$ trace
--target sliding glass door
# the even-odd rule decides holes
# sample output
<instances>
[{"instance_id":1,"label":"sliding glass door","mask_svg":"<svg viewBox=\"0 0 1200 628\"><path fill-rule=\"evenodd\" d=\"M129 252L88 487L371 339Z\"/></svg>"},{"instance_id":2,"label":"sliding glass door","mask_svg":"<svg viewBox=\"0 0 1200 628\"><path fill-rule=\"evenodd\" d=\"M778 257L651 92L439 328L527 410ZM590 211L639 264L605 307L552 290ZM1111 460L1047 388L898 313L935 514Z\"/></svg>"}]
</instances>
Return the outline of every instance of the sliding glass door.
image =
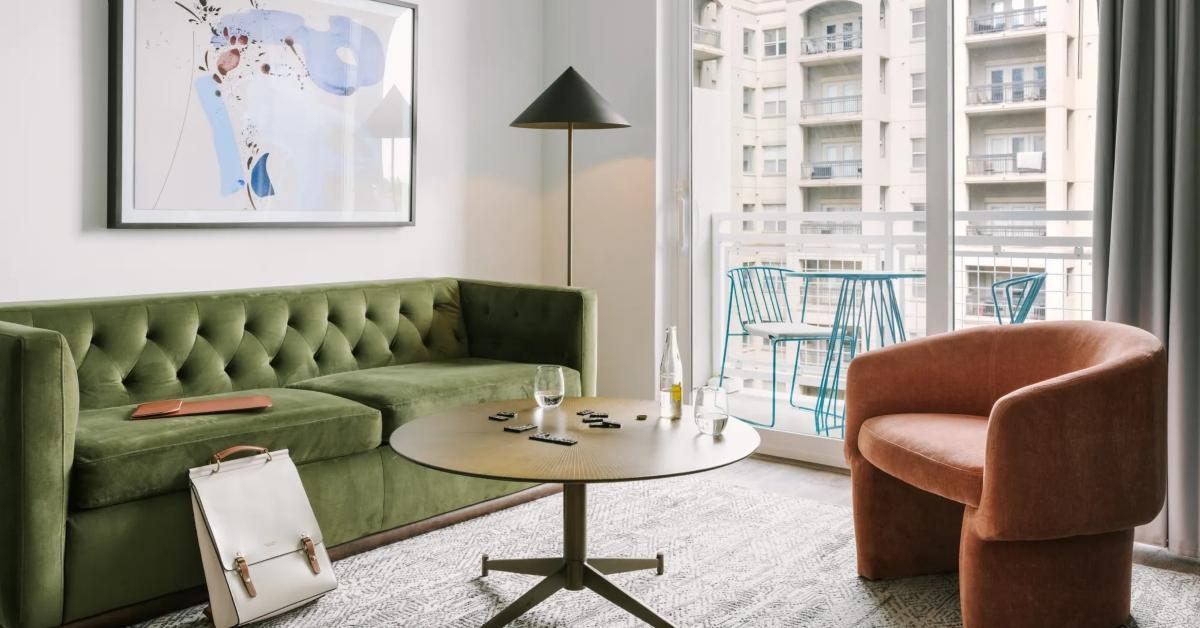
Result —
<instances>
[{"instance_id":1,"label":"sliding glass door","mask_svg":"<svg viewBox=\"0 0 1200 628\"><path fill-rule=\"evenodd\" d=\"M1095 78L1083 76L1096 27L1094 10L1070 1L1054 5L955 0L949 9L902 2L779 2L691 0L689 18L696 33L721 32L720 40L747 45L712 47L710 39L693 39L690 61L690 173L688 295L692 383L719 382L729 390L732 413L762 428L765 453L839 465L846 364L859 352L962 326L996 323L992 283L1028 273L1046 273L1045 292L1037 297L1029 319L1089 318L1091 142Z\"/></svg>"}]
</instances>

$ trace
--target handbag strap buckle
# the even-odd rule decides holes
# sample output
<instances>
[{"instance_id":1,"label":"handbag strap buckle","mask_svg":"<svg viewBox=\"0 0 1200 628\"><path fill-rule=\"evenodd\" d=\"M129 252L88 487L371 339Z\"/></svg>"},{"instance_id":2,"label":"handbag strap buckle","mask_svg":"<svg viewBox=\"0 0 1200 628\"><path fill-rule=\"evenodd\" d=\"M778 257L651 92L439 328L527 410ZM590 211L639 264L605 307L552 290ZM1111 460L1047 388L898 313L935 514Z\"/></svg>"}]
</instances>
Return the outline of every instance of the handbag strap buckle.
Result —
<instances>
[{"instance_id":1,"label":"handbag strap buckle","mask_svg":"<svg viewBox=\"0 0 1200 628\"><path fill-rule=\"evenodd\" d=\"M234 564L246 589L248 595L252 598L257 597L256 589L250 575L249 566L244 556L239 553L236 558Z\"/></svg>"},{"instance_id":2,"label":"handbag strap buckle","mask_svg":"<svg viewBox=\"0 0 1200 628\"><path fill-rule=\"evenodd\" d=\"M310 568L314 574L319 574L321 570L316 551L315 545L311 538L306 534L302 534L301 539L302 543L307 556Z\"/></svg>"}]
</instances>

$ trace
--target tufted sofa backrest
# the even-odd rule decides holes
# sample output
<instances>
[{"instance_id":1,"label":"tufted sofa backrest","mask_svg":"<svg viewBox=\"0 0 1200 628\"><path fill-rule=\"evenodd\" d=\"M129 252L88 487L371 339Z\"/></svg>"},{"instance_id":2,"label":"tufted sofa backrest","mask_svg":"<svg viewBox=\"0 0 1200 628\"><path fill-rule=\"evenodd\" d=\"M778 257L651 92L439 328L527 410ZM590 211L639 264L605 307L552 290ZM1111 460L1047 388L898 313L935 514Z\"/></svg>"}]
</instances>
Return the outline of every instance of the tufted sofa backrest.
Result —
<instances>
[{"instance_id":1,"label":"tufted sofa backrest","mask_svg":"<svg viewBox=\"0 0 1200 628\"><path fill-rule=\"evenodd\" d=\"M0 307L0 320L57 331L67 339L78 373L82 410L164 399L285 385L301 380L350 370L466 356L468 348L458 282L452 279L377 282L233 292L6 305Z\"/></svg>"}]
</instances>

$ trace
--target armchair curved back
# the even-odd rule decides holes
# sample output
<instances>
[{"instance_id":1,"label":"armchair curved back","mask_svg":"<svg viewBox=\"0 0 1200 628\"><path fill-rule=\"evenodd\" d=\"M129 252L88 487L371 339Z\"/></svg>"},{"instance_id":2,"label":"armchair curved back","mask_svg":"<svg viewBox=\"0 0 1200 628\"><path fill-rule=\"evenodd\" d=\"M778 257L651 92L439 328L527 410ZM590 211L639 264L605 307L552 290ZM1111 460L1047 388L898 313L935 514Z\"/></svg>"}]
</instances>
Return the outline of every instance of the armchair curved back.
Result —
<instances>
[{"instance_id":1,"label":"armchair curved back","mask_svg":"<svg viewBox=\"0 0 1200 628\"><path fill-rule=\"evenodd\" d=\"M1165 498L1166 438L1166 356L1162 345L1150 332L1117 323L1083 321L1070 323L1038 323L1005 328L1019 355L997 359L995 394L999 395L989 414L985 468L977 531L983 539L1047 539L1112 532L1147 523L1159 513ZM1027 374L1019 374L1014 360L1041 356L1044 365Z\"/></svg>"}]
</instances>

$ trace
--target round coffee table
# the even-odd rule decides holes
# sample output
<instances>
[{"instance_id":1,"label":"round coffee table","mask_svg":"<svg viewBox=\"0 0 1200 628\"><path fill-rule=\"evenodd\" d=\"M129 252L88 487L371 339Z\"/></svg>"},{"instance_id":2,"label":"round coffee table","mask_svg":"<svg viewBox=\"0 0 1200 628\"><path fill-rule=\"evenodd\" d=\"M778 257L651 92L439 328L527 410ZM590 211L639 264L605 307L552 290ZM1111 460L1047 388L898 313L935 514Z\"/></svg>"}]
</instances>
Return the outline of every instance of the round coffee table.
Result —
<instances>
[{"instance_id":1,"label":"round coffee table","mask_svg":"<svg viewBox=\"0 0 1200 628\"><path fill-rule=\"evenodd\" d=\"M687 406L681 420L659 419L657 402L609 398L567 398L558 409L542 410L531 400L492 402L427 416L398 427L390 437L390 446L400 455L426 467L462 475L492 479L563 484L563 557L493 560L483 556L482 575L492 570L542 576L543 580L483 625L488 628L506 625L560 589L577 590L588 588L654 627L673 628L672 624L610 581L604 575L646 569L664 570L662 553L655 558L588 558L586 551L586 486L590 483L645 480L690 474L722 467L747 457L761 444L756 430L732 418L719 438L700 434ZM578 413L583 410L608 413L608 421L620 423L621 428L591 428ZM578 440L570 446L530 440L529 436L541 431ZM516 411L517 416L505 422L489 420L488 416L501 411ZM505 432L503 427L532 424L539 427L524 433ZM636 420L638 414L648 415L647 420Z\"/></svg>"}]
</instances>

